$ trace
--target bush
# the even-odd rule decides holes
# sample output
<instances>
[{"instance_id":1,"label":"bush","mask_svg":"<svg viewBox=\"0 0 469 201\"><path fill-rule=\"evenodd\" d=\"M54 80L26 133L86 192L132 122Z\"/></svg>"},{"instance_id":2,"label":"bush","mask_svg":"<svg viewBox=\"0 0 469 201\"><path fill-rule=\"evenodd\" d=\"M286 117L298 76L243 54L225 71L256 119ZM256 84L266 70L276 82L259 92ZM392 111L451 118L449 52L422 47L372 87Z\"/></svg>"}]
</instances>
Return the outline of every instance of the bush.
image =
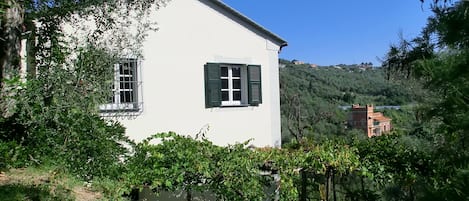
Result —
<instances>
[{"instance_id":1,"label":"bush","mask_svg":"<svg viewBox=\"0 0 469 201\"><path fill-rule=\"evenodd\" d=\"M168 191L172 192L185 191L189 193L196 192L214 192L220 200L262 200L265 195L260 177L259 170L260 160L256 157L255 153L246 148L246 144L238 144L226 147L222 147L214 145L209 141L205 139L198 140L172 133L157 134L138 144L135 148L135 153L127 162L128 169L125 176L133 187L142 187L143 184L151 185L151 188L156 191ZM154 139L162 142L158 144L151 144Z\"/></svg>"},{"instance_id":2,"label":"bush","mask_svg":"<svg viewBox=\"0 0 469 201\"><path fill-rule=\"evenodd\" d=\"M16 142L12 141L8 142L4 142L0 140L0 170L5 169L16 166L18 162L18 156L24 156L24 154L20 154L21 150L22 147L17 145Z\"/></svg>"},{"instance_id":3,"label":"bush","mask_svg":"<svg viewBox=\"0 0 469 201\"><path fill-rule=\"evenodd\" d=\"M125 136L124 128L117 122L102 119L99 114L98 105L106 102L109 93L110 76L113 70L113 59L102 50L90 48L81 50L73 68L66 68L62 65L48 66L49 69L40 68L41 72L36 77L24 82L19 79L7 82L14 91L9 94L14 103L14 107L10 108L11 115L0 121L2 128L0 139L4 142L22 147L25 152L17 152L23 160L18 166L24 166L49 163L53 166L59 166L82 178L89 180L96 176L119 177L120 160L128 151L123 144L132 142Z\"/></svg>"}]
</instances>

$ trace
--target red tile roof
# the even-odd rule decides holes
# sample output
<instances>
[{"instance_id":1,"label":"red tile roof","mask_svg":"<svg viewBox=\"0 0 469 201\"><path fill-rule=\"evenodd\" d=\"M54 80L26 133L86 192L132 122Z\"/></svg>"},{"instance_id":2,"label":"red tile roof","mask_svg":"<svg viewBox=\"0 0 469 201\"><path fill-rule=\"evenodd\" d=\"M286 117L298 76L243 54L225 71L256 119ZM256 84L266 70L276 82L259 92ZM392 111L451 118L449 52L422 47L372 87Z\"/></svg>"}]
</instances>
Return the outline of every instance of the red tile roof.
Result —
<instances>
[{"instance_id":1,"label":"red tile roof","mask_svg":"<svg viewBox=\"0 0 469 201\"><path fill-rule=\"evenodd\" d=\"M387 117L385 117L382 113L378 112L377 113L373 113L373 117L372 115L373 120L375 120L379 122L381 122L390 121L391 119Z\"/></svg>"}]
</instances>

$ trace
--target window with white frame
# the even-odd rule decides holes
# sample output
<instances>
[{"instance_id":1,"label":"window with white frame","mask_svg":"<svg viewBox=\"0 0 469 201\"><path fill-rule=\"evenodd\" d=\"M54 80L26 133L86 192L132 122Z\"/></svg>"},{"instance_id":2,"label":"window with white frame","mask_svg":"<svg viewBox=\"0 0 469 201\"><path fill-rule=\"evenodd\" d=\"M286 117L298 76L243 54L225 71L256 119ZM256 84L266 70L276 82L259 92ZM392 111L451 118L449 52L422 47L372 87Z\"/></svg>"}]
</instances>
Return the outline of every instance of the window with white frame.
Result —
<instances>
[{"instance_id":1,"label":"window with white frame","mask_svg":"<svg viewBox=\"0 0 469 201\"><path fill-rule=\"evenodd\" d=\"M106 112L133 111L138 111L141 106L139 95L139 90L141 83L139 80L138 72L139 70L139 63L138 59L134 58L124 58L126 59L121 59L119 63L114 65L114 78L113 83L111 87L112 92L107 104L104 104L100 106L101 111Z\"/></svg>"},{"instance_id":2,"label":"window with white frame","mask_svg":"<svg viewBox=\"0 0 469 201\"><path fill-rule=\"evenodd\" d=\"M215 63L207 63L205 66L205 73L206 105L207 108L233 106L257 106L262 103L261 88L260 66L258 65L235 64Z\"/></svg>"},{"instance_id":3,"label":"window with white frame","mask_svg":"<svg viewBox=\"0 0 469 201\"><path fill-rule=\"evenodd\" d=\"M246 97L247 93L245 93L246 89L246 67L238 65L222 65L220 73L221 73L220 79L221 81L221 96L222 100L221 105L239 105L246 104Z\"/></svg>"}]
</instances>

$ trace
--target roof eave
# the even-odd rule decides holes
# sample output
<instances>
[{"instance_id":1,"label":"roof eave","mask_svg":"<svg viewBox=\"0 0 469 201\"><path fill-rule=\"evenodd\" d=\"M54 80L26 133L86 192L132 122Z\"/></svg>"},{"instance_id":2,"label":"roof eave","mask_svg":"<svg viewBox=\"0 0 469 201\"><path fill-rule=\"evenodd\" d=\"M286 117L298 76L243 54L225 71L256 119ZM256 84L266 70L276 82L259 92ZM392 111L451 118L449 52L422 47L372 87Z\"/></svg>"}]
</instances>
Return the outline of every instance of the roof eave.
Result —
<instances>
[{"instance_id":1,"label":"roof eave","mask_svg":"<svg viewBox=\"0 0 469 201\"><path fill-rule=\"evenodd\" d=\"M235 17L248 24L262 33L269 37L272 41L276 43L280 46L280 51L283 47L288 46L288 45L287 41L283 39L279 36L273 33L262 26L258 24L246 16L237 11L219 0L208 0L211 2L231 14Z\"/></svg>"}]
</instances>

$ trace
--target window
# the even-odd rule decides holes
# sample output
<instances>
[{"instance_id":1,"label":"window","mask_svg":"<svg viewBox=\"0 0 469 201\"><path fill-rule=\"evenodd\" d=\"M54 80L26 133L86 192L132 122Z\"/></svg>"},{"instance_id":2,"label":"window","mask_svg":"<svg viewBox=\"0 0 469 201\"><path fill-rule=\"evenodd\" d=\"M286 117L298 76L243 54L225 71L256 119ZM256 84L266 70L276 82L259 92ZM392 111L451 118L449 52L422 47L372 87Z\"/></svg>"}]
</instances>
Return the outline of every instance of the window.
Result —
<instances>
[{"instance_id":1,"label":"window","mask_svg":"<svg viewBox=\"0 0 469 201\"><path fill-rule=\"evenodd\" d=\"M227 65L222 65L221 68L221 92L222 100L221 105L240 105L246 103L246 97L243 97L242 92L246 90L246 68L241 66Z\"/></svg>"},{"instance_id":2,"label":"window","mask_svg":"<svg viewBox=\"0 0 469 201\"><path fill-rule=\"evenodd\" d=\"M261 84L261 67L258 65L230 64L208 63L205 66L205 78L206 100L206 108L230 106L256 106L262 103Z\"/></svg>"},{"instance_id":3,"label":"window","mask_svg":"<svg viewBox=\"0 0 469 201\"><path fill-rule=\"evenodd\" d=\"M139 103L139 89L141 84L138 79L138 65L139 67L138 59L132 58L128 58L124 59L121 59L119 63L114 65L114 81L111 87L112 93L109 98L108 103L100 106L101 111L105 112L132 111L137 111L140 109L141 103Z\"/></svg>"}]
</instances>

